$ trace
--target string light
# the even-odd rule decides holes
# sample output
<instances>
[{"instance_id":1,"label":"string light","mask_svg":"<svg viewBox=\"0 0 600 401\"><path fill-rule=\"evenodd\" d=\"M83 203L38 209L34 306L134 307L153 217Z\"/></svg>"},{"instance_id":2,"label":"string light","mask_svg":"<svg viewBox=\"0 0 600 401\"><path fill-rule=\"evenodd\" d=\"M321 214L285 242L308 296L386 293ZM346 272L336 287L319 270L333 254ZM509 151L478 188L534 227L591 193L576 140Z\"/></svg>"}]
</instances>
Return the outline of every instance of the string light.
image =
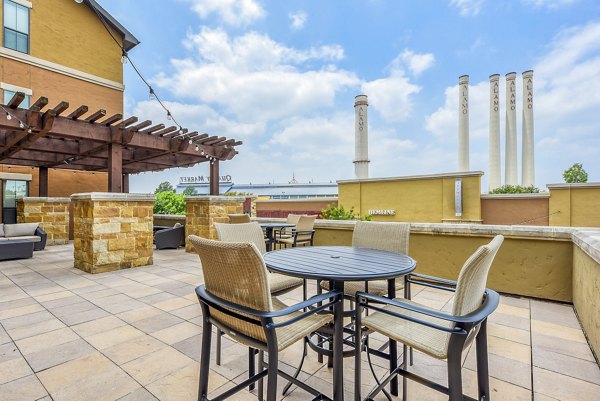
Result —
<instances>
[{"instance_id":1,"label":"string light","mask_svg":"<svg viewBox=\"0 0 600 401\"><path fill-rule=\"evenodd\" d=\"M189 144L192 144L193 142L191 138L189 140ZM197 150L197 149L196 148L196 150Z\"/></svg>"},{"instance_id":2,"label":"string light","mask_svg":"<svg viewBox=\"0 0 600 401\"><path fill-rule=\"evenodd\" d=\"M23 122L21 121L19 121L19 126L21 129L25 128L25 126Z\"/></svg>"},{"instance_id":3,"label":"string light","mask_svg":"<svg viewBox=\"0 0 600 401\"><path fill-rule=\"evenodd\" d=\"M11 120L12 118L12 116L8 113L6 113L6 118L7 120Z\"/></svg>"},{"instance_id":4,"label":"string light","mask_svg":"<svg viewBox=\"0 0 600 401\"><path fill-rule=\"evenodd\" d=\"M197 144L195 147L196 152L197 151L199 150L199 146Z\"/></svg>"},{"instance_id":5,"label":"string light","mask_svg":"<svg viewBox=\"0 0 600 401\"><path fill-rule=\"evenodd\" d=\"M30 134L33 132L31 128L28 128L27 132Z\"/></svg>"},{"instance_id":6,"label":"string light","mask_svg":"<svg viewBox=\"0 0 600 401\"><path fill-rule=\"evenodd\" d=\"M151 100L155 100L156 98L155 92L154 91L152 87L150 87L149 92L149 99Z\"/></svg>"}]
</instances>

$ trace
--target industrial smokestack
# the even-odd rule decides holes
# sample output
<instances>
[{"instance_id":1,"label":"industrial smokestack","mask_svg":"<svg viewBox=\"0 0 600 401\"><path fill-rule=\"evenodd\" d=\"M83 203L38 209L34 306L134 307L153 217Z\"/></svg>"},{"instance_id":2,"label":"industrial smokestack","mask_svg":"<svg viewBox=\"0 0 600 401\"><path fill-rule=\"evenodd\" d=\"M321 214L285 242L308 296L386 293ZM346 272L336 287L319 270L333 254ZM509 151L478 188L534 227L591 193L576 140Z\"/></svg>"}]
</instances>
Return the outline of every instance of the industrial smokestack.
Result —
<instances>
[{"instance_id":1,"label":"industrial smokestack","mask_svg":"<svg viewBox=\"0 0 600 401\"><path fill-rule=\"evenodd\" d=\"M464 75L459 78L459 125L458 132L459 130L458 145L458 171L469 171L469 106L468 99L469 79L469 75Z\"/></svg>"},{"instance_id":2,"label":"industrial smokestack","mask_svg":"<svg viewBox=\"0 0 600 401\"><path fill-rule=\"evenodd\" d=\"M535 185L534 143L533 118L533 70L529 70L522 73L523 81L523 101L522 124L522 186L528 186Z\"/></svg>"},{"instance_id":3,"label":"industrial smokestack","mask_svg":"<svg viewBox=\"0 0 600 401\"><path fill-rule=\"evenodd\" d=\"M355 102L354 106L355 110L355 158L354 162L355 166L355 178L360 179L364 179L368 178L368 163L369 165L368 155L368 103L366 95L359 95L355 97Z\"/></svg>"},{"instance_id":4,"label":"industrial smokestack","mask_svg":"<svg viewBox=\"0 0 600 401\"><path fill-rule=\"evenodd\" d=\"M490 81L490 100L489 123L489 189L492 190L501 186L501 162L500 139L499 105L499 84L500 74L494 74L489 77Z\"/></svg>"},{"instance_id":5,"label":"industrial smokestack","mask_svg":"<svg viewBox=\"0 0 600 401\"><path fill-rule=\"evenodd\" d=\"M513 72L506 74L506 128L505 167L505 185L518 185L518 179L517 144L516 119L516 87L515 83L516 73Z\"/></svg>"}]
</instances>

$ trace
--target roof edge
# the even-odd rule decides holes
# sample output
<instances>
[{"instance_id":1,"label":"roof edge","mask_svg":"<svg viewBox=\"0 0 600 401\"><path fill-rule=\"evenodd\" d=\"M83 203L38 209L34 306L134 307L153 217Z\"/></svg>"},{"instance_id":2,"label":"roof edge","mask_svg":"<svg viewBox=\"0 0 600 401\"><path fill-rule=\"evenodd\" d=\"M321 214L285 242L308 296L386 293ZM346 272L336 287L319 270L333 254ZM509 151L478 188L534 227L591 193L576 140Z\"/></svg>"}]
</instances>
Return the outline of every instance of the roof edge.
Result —
<instances>
[{"instance_id":1,"label":"roof edge","mask_svg":"<svg viewBox=\"0 0 600 401\"><path fill-rule=\"evenodd\" d=\"M100 15L104 18L108 25L120 34L123 41L123 46L126 51L128 51L132 49L141 42L129 31L101 6L94 0L83 0L84 4L88 6L92 11L97 10Z\"/></svg>"}]
</instances>

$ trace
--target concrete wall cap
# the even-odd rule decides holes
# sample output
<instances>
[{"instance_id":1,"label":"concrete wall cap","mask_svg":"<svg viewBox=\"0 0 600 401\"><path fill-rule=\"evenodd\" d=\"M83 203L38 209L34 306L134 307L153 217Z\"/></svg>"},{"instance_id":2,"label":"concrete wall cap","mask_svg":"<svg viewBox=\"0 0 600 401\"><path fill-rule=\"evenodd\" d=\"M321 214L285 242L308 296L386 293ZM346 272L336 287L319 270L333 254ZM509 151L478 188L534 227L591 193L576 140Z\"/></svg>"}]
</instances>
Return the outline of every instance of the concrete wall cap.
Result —
<instances>
[{"instance_id":1,"label":"concrete wall cap","mask_svg":"<svg viewBox=\"0 0 600 401\"><path fill-rule=\"evenodd\" d=\"M215 202L232 202L230 203L237 202L244 202L247 197L235 196L207 196L203 195L201 196L185 196L184 198L185 202L205 202L207 201L212 203Z\"/></svg>"},{"instance_id":2,"label":"concrete wall cap","mask_svg":"<svg viewBox=\"0 0 600 401\"><path fill-rule=\"evenodd\" d=\"M67 197L25 197L18 200L27 203L69 203L71 202L71 198Z\"/></svg>"},{"instance_id":3,"label":"concrete wall cap","mask_svg":"<svg viewBox=\"0 0 600 401\"><path fill-rule=\"evenodd\" d=\"M551 197L549 193L528 193L526 194L482 194L480 199L537 199L543 199Z\"/></svg>"},{"instance_id":4,"label":"concrete wall cap","mask_svg":"<svg viewBox=\"0 0 600 401\"><path fill-rule=\"evenodd\" d=\"M591 182L587 183L571 183L551 184L547 184L547 188L550 189L561 189L582 188L600 188L600 182Z\"/></svg>"},{"instance_id":5,"label":"concrete wall cap","mask_svg":"<svg viewBox=\"0 0 600 401\"><path fill-rule=\"evenodd\" d=\"M285 199L270 199L256 200L256 203L305 203L316 202L314 203L321 202L337 202L339 198L335 197L318 197L316 198L307 198Z\"/></svg>"},{"instance_id":6,"label":"concrete wall cap","mask_svg":"<svg viewBox=\"0 0 600 401\"><path fill-rule=\"evenodd\" d=\"M591 229L582 229L578 230L573 233L573 241L575 245L576 245L592 258L595 262L600 264L600 230L595 228Z\"/></svg>"},{"instance_id":7,"label":"concrete wall cap","mask_svg":"<svg viewBox=\"0 0 600 401\"><path fill-rule=\"evenodd\" d=\"M186 217L185 215L169 215L155 214L153 215L154 219L167 220L181 221L185 221Z\"/></svg>"},{"instance_id":8,"label":"concrete wall cap","mask_svg":"<svg viewBox=\"0 0 600 401\"><path fill-rule=\"evenodd\" d=\"M81 200L104 201L126 201L128 202L135 201L154 202L156 197L154 194L146 194L124 193L116 193L94 192L89 193L83 193L75 194L71 195L71 200Z\"/></svg>"},{"instance_id":9,"label":"concrete wall cap","mask_svg":"<svg viewBox=\"0 0 600 401\"><path fill-rule=\"evenodd\" d=\"M466 172L457 172L434 174L409 176L389 177L375 178L361 179L339 180L336 182L339 184L353 183L370 182L402 181L419 180L428 179L451 178L472 177L483 176L485 172L479 171L470 171Z\"/></svg>"}]
</instances>

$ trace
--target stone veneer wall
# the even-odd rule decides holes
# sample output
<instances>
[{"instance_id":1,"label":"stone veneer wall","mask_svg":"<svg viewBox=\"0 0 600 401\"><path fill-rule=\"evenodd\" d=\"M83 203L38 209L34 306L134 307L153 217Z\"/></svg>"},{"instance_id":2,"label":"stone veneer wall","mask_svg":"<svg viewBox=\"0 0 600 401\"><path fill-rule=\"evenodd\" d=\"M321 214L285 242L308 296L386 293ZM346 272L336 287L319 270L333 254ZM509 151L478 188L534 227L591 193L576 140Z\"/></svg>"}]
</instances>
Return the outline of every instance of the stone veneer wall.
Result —
<instances>
[{"instance_id":1,"label":"stone veneer wall","mask_svg":"<svg viewBox=\"0 0 600 401\"><path fill-rule=\"evenodd\" d=\"M193 248L187 239L188 235L194 235L206 238L213 239L217 239L214 223L228 223L228 214L239 214L243 213L243 209L244 197L217 196L185 196L186 208L186 222L185 226L186 236L186 252L193 252Z\"/></svg>"},{"instance_id":2,"label":"stone veneer wall","mask_svg":"<svg viewBox=\"0 0 600 401\"><path fill-rule=\"evenodd\" d=\"M97 273L153 264L153 207L155 196L142 194L99 193L72 194L74 227L74 251L75 267L90 273Z\"/></svg>"},{"instance_id":3,"label":"stone veneer wall","mask_svg":"<svg viewBox=\"0 0 600 401\"><path fill-rule=\"evenodd\" d=\"M20 199L17 203L17 223L40 223L40 227L47 233L47 245L56 245L67 244L69 241L69 210L71 201L70 198L29 197Z\"/></svg>"}]
</instances>

